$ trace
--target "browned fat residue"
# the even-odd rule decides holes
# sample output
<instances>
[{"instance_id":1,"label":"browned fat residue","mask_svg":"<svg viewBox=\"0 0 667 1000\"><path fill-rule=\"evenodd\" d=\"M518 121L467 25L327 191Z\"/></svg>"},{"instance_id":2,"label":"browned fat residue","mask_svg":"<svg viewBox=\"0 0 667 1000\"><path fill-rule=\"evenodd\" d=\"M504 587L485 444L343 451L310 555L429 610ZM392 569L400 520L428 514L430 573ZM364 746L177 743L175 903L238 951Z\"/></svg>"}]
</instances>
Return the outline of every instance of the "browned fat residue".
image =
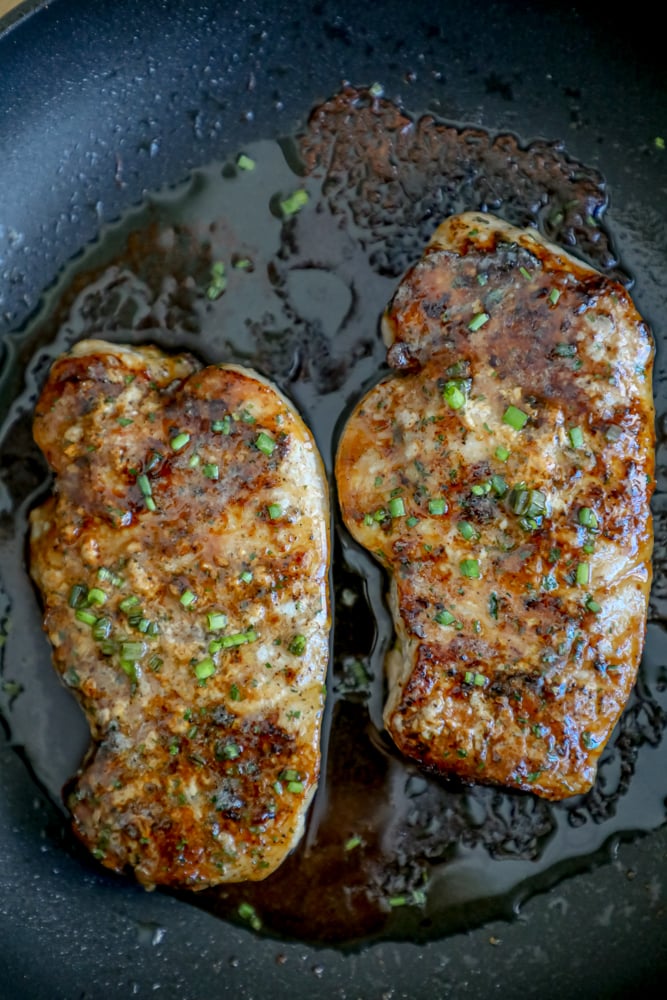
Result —
<instances>
[{"instance_id":1,"label":"browned fat residue","mask_svg":"<svg viewBox=\"0 0 667 1000\"><path fill-rule=\"evenodd\" d=\"M485 130L446 124L429 115L414 117L391 101L370 95L369 91L348 87L314 110L299 145L309 172L324 173L323 193L334 211L342 202L349 207L355 222L368 235L373 265L397 277L414 261L414 245L423 248L436 225L447 215L466 210L501 212L506 221L519 226L538 223L546 236L565 247L574 247L606 272L618 265L607 234L598 224L607 202L602 175L569 157L562 142L537 141L524 146L514 135L493 136Z\"/></svg>"}]
</instances>

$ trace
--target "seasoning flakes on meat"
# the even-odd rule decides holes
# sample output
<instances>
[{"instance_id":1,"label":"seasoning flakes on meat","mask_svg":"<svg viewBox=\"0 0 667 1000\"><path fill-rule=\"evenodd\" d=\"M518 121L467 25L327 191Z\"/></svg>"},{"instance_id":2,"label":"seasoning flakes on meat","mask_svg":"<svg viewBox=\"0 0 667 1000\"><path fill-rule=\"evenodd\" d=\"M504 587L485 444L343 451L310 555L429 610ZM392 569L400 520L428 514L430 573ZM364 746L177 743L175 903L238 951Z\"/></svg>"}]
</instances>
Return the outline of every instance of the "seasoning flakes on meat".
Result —
<instances>
[{"instance_id":1,"label":"seasoning flakes on meat","mask_svg":"<svg viewBox=\"0 0 667 1000\"><path fill-rule=\"evenodd\" d=\"M426 767L473 782L490 782L559 799L589 790L595 779L597 763L634 685L643 645L651 575L654 414L651 386L653 343L625 288L528 230L518 230L486 214L472 213L449 218L438 228L420 261L403 277L383 322L392 374L369 392L352 413L340 441L335 470L344 520L354 537L384 564L391 576L390 598L397 640L387 659L389 690L384 723L400 750Z\"/></svg>"},{"instance_id":2,"label":"seasoning flakes on meat","mask_svg":"<svg viewBox=\"0 0 667 1000\"><path fill-rule=\"evenodd\" d=\"M34 435L56 476L53 494L31 517L31 573L42 595L56 670L77 695L89 721L93 742L68 799L76 834L107 867L119 871L131 868L141 882L198 889L218 883L262 879L275 869L299 840L320 771L320 734L329 636L329 510L326 478L312 436L288 400L257 373L227 364L202 368L192 357L89 340L55 361L35 412Z\"/></svg>"}]
</instances>

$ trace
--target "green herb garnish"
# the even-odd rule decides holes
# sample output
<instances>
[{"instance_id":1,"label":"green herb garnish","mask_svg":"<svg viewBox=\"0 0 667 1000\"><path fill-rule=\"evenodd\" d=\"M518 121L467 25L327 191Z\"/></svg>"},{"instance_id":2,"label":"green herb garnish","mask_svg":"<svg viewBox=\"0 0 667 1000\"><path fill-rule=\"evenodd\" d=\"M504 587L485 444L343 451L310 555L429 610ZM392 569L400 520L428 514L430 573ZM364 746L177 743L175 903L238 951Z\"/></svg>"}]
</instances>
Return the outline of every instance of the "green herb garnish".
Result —
<instances>
[{"instance_id":1,"label":"green herb garnish","mask_svg":"<svg viewBox=\"0 0 667 1000\"><path fill-rule=\"evenodd\" d=\"M487 323L490 317L488 313L483 312L475 315L469 323L468 328L472 333L478 330Z\"/></svg>"},{"instance_id":2,"label":"green herb garnish","mask_svg":"<svg viewBox=\"0 0 667 1000\"><path fill-rule=\"evenodd\" d=\"M529 416L523 411L510 403L502 417L503 422L517 431L521 430L525 425L529 419Z\"/></svg>"},{"instance_id":3,"label":"green herb garnish","mask_svg":"<svg viewBox=\"0 0 667 1000\"><path fill-rule=\"evenodd\" d=\"M187 445L190 440L190 434L186 432L181 432L172 438L170 441L171 448L175 451L180 451Z\"/></svg>"},{"instance_id":4,"label":"green herb garnish","mask_svg":"<svg viewBox=\"0 0 667 1000\"><path fill-rule=\"evenodd\" d=\"M471 559L462 560L459 565L461 574L465 577L472 579L478 579L481 575L479 563L477 559Z\"/></svg>"}]
</instances>

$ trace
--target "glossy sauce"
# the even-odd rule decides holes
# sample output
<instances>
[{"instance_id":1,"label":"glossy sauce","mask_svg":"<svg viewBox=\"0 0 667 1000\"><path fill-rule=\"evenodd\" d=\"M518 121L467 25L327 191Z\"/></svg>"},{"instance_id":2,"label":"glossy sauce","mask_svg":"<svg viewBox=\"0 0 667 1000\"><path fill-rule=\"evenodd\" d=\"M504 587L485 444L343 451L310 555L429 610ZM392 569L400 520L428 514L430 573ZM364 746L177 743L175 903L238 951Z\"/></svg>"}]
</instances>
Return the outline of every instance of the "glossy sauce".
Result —
<instances>
[{"instance_id":1,"label":"glossy sauce","mask_svg":"<svg viewBox=\"0 0 667 1000\"><path fill-rule=\"evenodd\" d=\"M242 151L256 162L253 170L240 169L234 157L194 173L188 183L150 197L74 261L28 327L9 338L0 383L0 620L4 715L36 778L56 801L87 746L87 729L79 710L50 667L48 643L40 631L40 610L25 571L26 512L48 489L47 469L31 437L32 410L49 365L69 345L87 335L195 352L204 362L229 361L251 365L269 377L294 400L315 435L330 474L339 430L355 400L386 370L378 320L405 268L417 258L433 229L446 215L466 209L490 209L517 225L535 224L548 236L624 282L602 221L606 204L603 180L596 172L569 160L558 144L536 143L524 149L515 138L444 125L429 118L411 119L390 103L350 89L315 111L303 134L285 143L261 142ZM614 840L664 823L667 777L660 745L667 718L667 677L664 630L656 601L637 688L603 758L597 783L590 793L555 806L528 794L464 787L431 777L400 757L382 730L383 659L393 637L382 571L348 536L334 511L335 634L324 732L322 778L302 843L273 876L261 883L227 886L181 897L226 919L249 919L264 932L307 941L352 945L375 937L425 939L460 931L497 916L510 916L528 895L605 858ZM299 188L309 192L308 203L291 218L282 219L279 202ZM209 295L215 261L224 262L227 287L217 299ZM658 552L654 593L665 593L664 552Z\"/></svg>"}]
</instances>

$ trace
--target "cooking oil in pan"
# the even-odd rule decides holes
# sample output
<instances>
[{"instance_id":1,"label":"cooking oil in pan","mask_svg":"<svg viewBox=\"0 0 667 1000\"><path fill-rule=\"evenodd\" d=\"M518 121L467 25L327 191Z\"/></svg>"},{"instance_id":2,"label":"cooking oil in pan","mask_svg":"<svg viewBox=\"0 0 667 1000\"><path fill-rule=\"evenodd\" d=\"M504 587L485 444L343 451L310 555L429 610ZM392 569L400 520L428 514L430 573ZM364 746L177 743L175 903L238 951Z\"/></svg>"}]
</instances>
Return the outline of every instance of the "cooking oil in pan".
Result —
<instances>
[{"instance_id":1,"label":"cooking oil in pan","mask_svg":"<svg viewBox=\"0 0 667 1000\"><path fill-rule=\"evenodd\" d=\"M606 197L601 176L569 159L558 144L536 143L524 149L515 138L409 118L396 107L368 93L347 90L314 112L304 133L286 143L260 142L193 174L187 183L151 197L101 236L63 276L27 329L7 338L0 396L0 628L4 713L37 781L59 802L61 787L76 769L88 742L88 729L77 706L51 670L37 602L26 573L27 513L49 488L48 470L31 437L32 410L51 361L74 342L90 335L126 342L154 342L166 350L193 350L204 362L233 361L259 368L293 398L313 430L330 474L338 433L354 401L385 371L378 320L402 273L418 256L438 221L455 211L486 208L519 225L532 225L626 283L602 223ZM559 804L487 787L465 788L425 774L398 755L382 729L383 659L393 637L384 596L387 581L378 566L352 542L335 514L334 553L335 628L320 786L301 845L265 882L222 887L182 897L227 919L246 920L259 931L310 941L350 945L377 937L429 939L513 913L525 897L604 859L613 841L663 824L667 789L661 741L667 717L667 673L664 630L657 612L649 625L646 653L635 691L601 763L598 781L590 794ZM657 559L655 593L665 593L664 563Z\"/></svg>"}]
</instances>

